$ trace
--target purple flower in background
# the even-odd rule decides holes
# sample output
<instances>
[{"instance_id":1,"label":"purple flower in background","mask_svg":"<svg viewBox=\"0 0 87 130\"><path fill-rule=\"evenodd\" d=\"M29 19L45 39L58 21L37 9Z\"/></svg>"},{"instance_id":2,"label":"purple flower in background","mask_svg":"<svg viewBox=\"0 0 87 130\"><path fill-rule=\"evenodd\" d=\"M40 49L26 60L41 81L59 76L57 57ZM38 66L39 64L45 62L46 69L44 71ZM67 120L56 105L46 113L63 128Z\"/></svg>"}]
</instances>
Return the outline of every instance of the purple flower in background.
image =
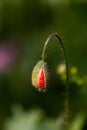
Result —
<instances>
[{"instance_id":1,"label":"purple flower in background","mask_svg":"<svg viewBox=\"0 0 87 130\"><path fill-rule=\"evenodd\" d=\"M19 50L17 46L16 42L12 41L4 41L6 42L2 42L0 46L0 73L5 73L9 71L11 69L15 62L17 58Z\"/></svg>"}]
</instances>

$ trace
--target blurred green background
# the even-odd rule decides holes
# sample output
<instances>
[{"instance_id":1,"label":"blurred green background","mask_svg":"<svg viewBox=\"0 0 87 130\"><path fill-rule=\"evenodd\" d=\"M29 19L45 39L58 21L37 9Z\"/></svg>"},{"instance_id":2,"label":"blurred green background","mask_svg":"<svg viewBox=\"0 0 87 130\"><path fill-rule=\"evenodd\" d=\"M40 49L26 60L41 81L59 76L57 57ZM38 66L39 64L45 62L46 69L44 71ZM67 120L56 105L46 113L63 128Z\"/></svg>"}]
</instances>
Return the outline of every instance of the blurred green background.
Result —
<instances>
[{"instance_id":1,"label":"blurred green background","mask_svg":"<svg viewBox=\"0 0 87 130\"><path fill-rule=\"evenodd\" d=\"M87 130L87 59L86 61L87 53L87 1L85 0L36 0L38 1L32 0L0 0L0 130L63 130L64 110L64 102L65 98L63 93L64 93L65 86L64 79L64 75L58 73L58 66L61 62L56 44L51 44L47 50L47 60L52 71L52 80L49 85L46 93L40 92L33 87L31 83L31 74L33 67L41 57L42 48L46 39L51 33L58 32L62 39L67 52L69 65L70 69L70 110L70 130Z\"/></svg>"}]
</instances>

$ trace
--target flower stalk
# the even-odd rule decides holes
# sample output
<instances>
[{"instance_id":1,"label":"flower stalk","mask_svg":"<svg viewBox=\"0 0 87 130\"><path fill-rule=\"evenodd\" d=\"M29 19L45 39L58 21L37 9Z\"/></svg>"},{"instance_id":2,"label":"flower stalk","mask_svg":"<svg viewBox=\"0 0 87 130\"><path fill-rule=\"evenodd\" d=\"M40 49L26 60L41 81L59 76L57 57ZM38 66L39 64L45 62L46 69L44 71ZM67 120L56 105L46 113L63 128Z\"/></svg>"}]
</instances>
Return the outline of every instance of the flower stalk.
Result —
<instances>
[{"instance_id":1,"label":"flower stalk","mask_svg":"<svg viewBox=\"0 0 87 130\"><path fill-rule=\"evenodd\" d=\"M50 35L47 39L44 45L42 53L42 57L40 58L42 58L35 66L32 72L32 83L34 87L41 91L47 90L46 89L46 88L48 84L50 75L49 72L49 68L46 61L45 60L46 51L48 44L49 43L51 39L56 39L58 41L58 45L62 46L59 48L63 51L61 53L63 54L64 62L64 63L66 67L66 81L65 94L64 109L65 114L64 117L65 115L65 120L64 125L66 130L69 130L69 77L68 62L67 57L64 45L59 35L57 34L59 33L54 33Z\"/></svg>"},{"instance_id":2,"label":"flower stalk","mask_svg":"<svg viewBox=\"0 0 87 130\"><path fill-rule=\"evenodd\" d=\"M63 52L64 61L65 59L66 71L66 84L65 97L65 101L64 105L65 107L65 124L66 130L70 129L69 128L69 76L68 63L67 57L64 45L58 33L54 33L50 35L47 39L44 45L42 53L42 60L45 61L46 50L49 42L50 42L51 39L55 39L59 42L57 43L61 45L61 49L63 50L62 54Z\"/></svg>"}]
</instances>

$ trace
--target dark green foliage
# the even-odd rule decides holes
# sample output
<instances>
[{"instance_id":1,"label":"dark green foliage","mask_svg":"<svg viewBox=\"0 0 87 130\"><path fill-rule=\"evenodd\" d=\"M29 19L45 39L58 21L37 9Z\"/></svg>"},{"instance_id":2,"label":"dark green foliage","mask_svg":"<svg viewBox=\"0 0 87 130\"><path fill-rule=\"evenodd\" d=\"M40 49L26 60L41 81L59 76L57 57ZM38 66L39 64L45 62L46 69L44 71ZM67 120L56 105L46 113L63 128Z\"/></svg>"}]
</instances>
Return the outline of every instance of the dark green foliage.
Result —
<instances>
[{"instance_id":1,"label":"dark green foliage","mask_svg":"<svg viewBox=\"0 0 87 130\"><path fill-rule=\"evenodd\" d=\"M35 108L39 108L43 110L45 114L43 118L39 120L44 122L38 126L40 127L36 129L48 130L52 127L54 130L53 124L55 124L55 119L59 119L58 122L60 122L63 118L62 113L63 115L63 106L65 85L63 74L62 76L57 73L57 66L60 62L59 60L57 51L55 50L56 46L55 47L51 46L51 48L47 50L48 55L47 56L47 60L49 64L52 71L52 79L50 82L48 89L46 93L41 93L34 89L31 84L31 78L32 66L34 66L36 62L40 59L40 55L46 38L52 33L56 31L59 32L66 48L68 56L68 60L70 68L74 66L79 70L76 74L70 74L70 99L71 121L74 130L76 125L76 130L80 130L79 126L82 127L84 123L84 130L87 125L86 123L87 113L87 59L87 4L86 0L82 0L70 1L65 2L65 1L57 3L52 3L50 1L20 0L1 0L0 3L0 57L1 55L1 45L9 43L9 45L13 44L13 40L17 48L18 54L11 64L11 70L7 65L4 72L0 70L0 130L3 130L3 128L6 124L5 120L9 117L14 123L14 119L18 119L15 115L21 112L21 108L16 108L15 104L18 104L18 106L22 106L24 110L24 115L20 113L24 118L26 123L26 113L31 109ZM1 63L5 63L0 59L0 69L1 67ZM49 117L54 119L50 121ZM39 113L36 110L35 113ZM28 115L32 118L33 116ZM59 130L61 129L58 127ZM15 54L15 49L14 52Z\"/></svg>"}]
</instances>

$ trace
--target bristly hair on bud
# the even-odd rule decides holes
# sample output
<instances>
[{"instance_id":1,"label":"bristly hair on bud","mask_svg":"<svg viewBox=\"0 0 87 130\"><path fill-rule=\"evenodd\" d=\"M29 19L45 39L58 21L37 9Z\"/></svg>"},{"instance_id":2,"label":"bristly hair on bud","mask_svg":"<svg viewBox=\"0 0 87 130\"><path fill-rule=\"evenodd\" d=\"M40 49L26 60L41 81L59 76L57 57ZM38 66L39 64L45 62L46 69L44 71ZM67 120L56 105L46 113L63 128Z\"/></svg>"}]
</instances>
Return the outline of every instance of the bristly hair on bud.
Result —
<instances>
[{"instance_id":1,"label":"bristly hair on bud","mask_svg":"<svg viewBox=\"0 0 87 130\"><path fill-rule=\"evenodd\" d=\"M32 74L32 85L35 87L40 91L45 91L47 87L50 77L49 66L48 68L47 62L46 62L42 60L40 60L35 66L33 69Z\"/></svg>"}]
</instances>

